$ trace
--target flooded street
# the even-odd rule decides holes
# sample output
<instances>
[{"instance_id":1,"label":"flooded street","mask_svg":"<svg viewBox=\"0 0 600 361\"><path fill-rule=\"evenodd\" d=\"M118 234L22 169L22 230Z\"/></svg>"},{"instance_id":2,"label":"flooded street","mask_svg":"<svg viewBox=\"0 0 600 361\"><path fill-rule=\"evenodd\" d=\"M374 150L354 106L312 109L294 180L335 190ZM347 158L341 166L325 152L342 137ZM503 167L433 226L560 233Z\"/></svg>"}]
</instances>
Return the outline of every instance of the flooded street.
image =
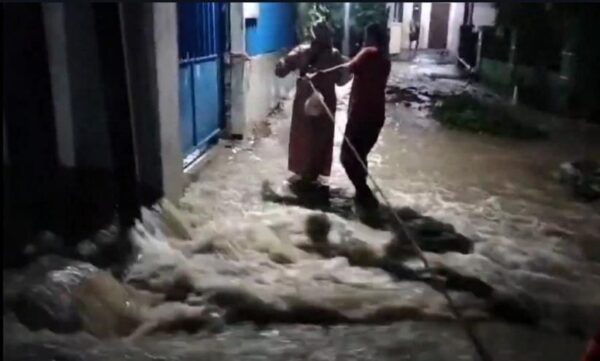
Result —
<instances>
[{"instance_id":1,"label":"flooded street","mask_svg":"<svg viewBox=\"0 0 600 361\"><path fill-rule=\"evenodd\" d=\"M283 101L283 110L269 118L264 137L236 144L220 144L213 158L186 191L177 208L191 231L189 241L161 229L159 218L149 210L134 237L140 255L126 272L125 281L142 289L164 293L183 279L189 289L179 301L191 305L196 297L208 295L210 302L228 311L229 317L222 332L157 333L130 343L115 340L101 341L83 333L61 335L46 331L31 332L10 317L4 319L5 345L2 353L10 360L360 360L477 360L474 350L453 317L441 295L429 284L417 279L398 279L378 267L360 267L348 257L319 255L309 250L305 221L316 210L264 200L264 183L268 180L276 191L287 177L287 149L292 98ZM581 129L563 125L558 118L545 119L550 136L548 140L518 141L445 129L427 115L427 110L395 101L388 104L386 125L369 159L370 170L394 206L407 207L454 227L443 234L459 234L473 241L472 252L432 251L424 252L433 265L479 281L491 288L492 296L479 296L474 285L450 290L465 317L476 322L476 331L495 360L578 360L587 340L600 323L600 212L597 204L577 202L561 185L554 175L561 163L580 158L584 149L592 157L600 158L600 144L590 142L586 146L575 140L583 130L588 139L600 139L599 129ZM430 87L433 91L452 92L467 88L451 65L395 63L389 85ZM361 241L380 259L393 235L388 230L376 230L358 222L352 214L326 213L331 225L329 240L333 245ZM329 182L342 209L350 203L353 190L338 159L349 86L338 89L339 100L333 170ZM422 265L412 256L401 262L414 271ZM534 314L535 321L519 319L521 313ZM527 110L531 122L545 117ZM505 299L516 308L501 307Z\"/></svg>"}]
</instances>

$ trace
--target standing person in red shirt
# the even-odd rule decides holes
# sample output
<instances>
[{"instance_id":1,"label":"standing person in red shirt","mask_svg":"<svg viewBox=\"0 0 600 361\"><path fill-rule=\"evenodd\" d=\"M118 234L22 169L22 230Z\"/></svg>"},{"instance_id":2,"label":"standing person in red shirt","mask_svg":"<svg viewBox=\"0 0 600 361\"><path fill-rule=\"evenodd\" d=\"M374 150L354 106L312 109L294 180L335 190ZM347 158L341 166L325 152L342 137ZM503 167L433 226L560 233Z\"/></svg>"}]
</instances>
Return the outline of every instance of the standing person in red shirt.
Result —
<instances>
[{"instance_id":1,"label":"standing person in red shirt","mask_svg":"<svg viewBox=\"0 0 600 361\"><path fill-rule=\"evenodd\" d=\"M362 162L367 166L367 156L376 143L385 120L385 89L391 68L388 52L387 37L384 30L377 24L370 24L365 30L365 37L362 49L350 62L316 72L311 78L332 72L342 68L348 69L354 76L354 81L351 89L348 113L348 120L345 131L345 136L355 148ZM355 196L355 202L357 206L364 208L378 207L379 203L375 195L367 184L367 173L348 144L344 141L341 151L341 162L356 191Z\"/></svg>"}]
</instances>

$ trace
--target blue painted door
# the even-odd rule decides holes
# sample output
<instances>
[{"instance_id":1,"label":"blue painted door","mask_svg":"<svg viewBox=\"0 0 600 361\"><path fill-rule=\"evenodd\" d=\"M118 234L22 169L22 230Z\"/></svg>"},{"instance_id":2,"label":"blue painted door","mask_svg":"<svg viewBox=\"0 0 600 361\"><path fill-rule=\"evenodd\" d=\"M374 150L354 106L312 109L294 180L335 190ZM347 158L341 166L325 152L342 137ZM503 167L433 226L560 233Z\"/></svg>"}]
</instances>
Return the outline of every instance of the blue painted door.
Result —
<instances>
[{"instance_id":1,"label":"blue painted door","mask_svg":"<svg viewBox=\"0 0 600 361\"><path fill-rule=\"evenodd\" d=\"M222 67L224 11L225 3L206 2L202 3L177 3L178 15L179 70L180 125L182 149L186 158L184 162L189 163L215 143L221 128L223 111L222 80Z\"/></svg>"}]
</instances>

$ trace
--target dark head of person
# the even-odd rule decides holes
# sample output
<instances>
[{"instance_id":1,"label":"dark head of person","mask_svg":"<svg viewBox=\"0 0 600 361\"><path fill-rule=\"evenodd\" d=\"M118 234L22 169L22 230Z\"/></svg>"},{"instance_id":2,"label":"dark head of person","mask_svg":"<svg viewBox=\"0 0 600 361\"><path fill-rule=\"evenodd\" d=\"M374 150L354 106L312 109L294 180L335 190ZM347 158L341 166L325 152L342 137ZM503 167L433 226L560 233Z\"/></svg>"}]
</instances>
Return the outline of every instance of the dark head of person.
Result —
<instances>
[{"instance_id":1,"label":"dark head of person","mask_svg":"<svg viewBox=\"0 0 600 361\"><path fill-rule=\"evenodd\" d=\"M312 37L311 45L314 49L319 50L325 50L333 48L333 30L326 21L320 21L311 28L311 39Z\"/></svg>"},{"instance_id":2,"label":"dark head of person","mask_svg":"<svg viewBox=\"0 0 600 361\"><path fill-rule=\"evenodd\" d=\"M331 50L333 46L333 31L327 22L323 21L319 21L318 23L314 25L311 29L311 35L310 56L308 64L311 66L316 62L320 55L320 54Z\"/></svg>"},{"instance_id":3,"label":"dark head of person","mask_svg":"<svg viewBox=\"0 0 600 361\"><path fill-rule=\"evenodd\" d=\"M365 28L364 41L364 47L376 47L382 54L387 55L388 42L387 35L387 31L383 29L383 27L376 23L372 23Z\"/></svg>"}]
</instances>

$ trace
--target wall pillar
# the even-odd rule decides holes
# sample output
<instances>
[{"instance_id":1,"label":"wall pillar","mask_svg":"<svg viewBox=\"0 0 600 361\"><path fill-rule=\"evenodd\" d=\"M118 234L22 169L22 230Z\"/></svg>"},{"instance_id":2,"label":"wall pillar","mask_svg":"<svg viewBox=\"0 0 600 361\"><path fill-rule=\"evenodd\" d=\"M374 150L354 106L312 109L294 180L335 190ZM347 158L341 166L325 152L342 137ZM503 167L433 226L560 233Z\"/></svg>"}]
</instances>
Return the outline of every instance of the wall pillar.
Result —
<instances>
[{"instance_id":1,"label":"wall pillar","mask_svg":"<svg viewBox=\"0 0 600 361\"><path fill-rule=\"evenodd\" d=\"M244 60L238 57L230 57L231 88L230 113L230 117L226 127L227 132L234 138L242 138L246 129L246 91L247 89L245 81L246 66L248 66ZM230 31L231 53L245 53L245 28L243 10L243 3L230 3Z\"/></svg>"},{"instance_id":2,"label":"wall pillar","mask_svg":"<svg viewBox=\"0 0 600 361\"><path fill-rule=\"evenodd\" d=\"M158 97L157 101L160 129L160 137L162 172L164 195L173 202L178 201L183 192L183 156L181 148L179 120L179 95L177 17L176 3L152 3L153 11L155 52L156 56L155 69L157 81Z\"/></svg>"},{"instance_id":3,"label":"wall pillar","mask_svg":"<svg viewBox=\"0 0 600 361\"><path fill-rule=\"evenodd\" d=\"M178 59L176 3L124 3L120 4L121 20L124 31L125 54L129 89L129 96L134 127L134 137L137 150L138 168L143 204L152 204L163 196L176 203L181 195L183 188L183 161L180 142L179 114Z\"/></svg>"}]
</instances>

